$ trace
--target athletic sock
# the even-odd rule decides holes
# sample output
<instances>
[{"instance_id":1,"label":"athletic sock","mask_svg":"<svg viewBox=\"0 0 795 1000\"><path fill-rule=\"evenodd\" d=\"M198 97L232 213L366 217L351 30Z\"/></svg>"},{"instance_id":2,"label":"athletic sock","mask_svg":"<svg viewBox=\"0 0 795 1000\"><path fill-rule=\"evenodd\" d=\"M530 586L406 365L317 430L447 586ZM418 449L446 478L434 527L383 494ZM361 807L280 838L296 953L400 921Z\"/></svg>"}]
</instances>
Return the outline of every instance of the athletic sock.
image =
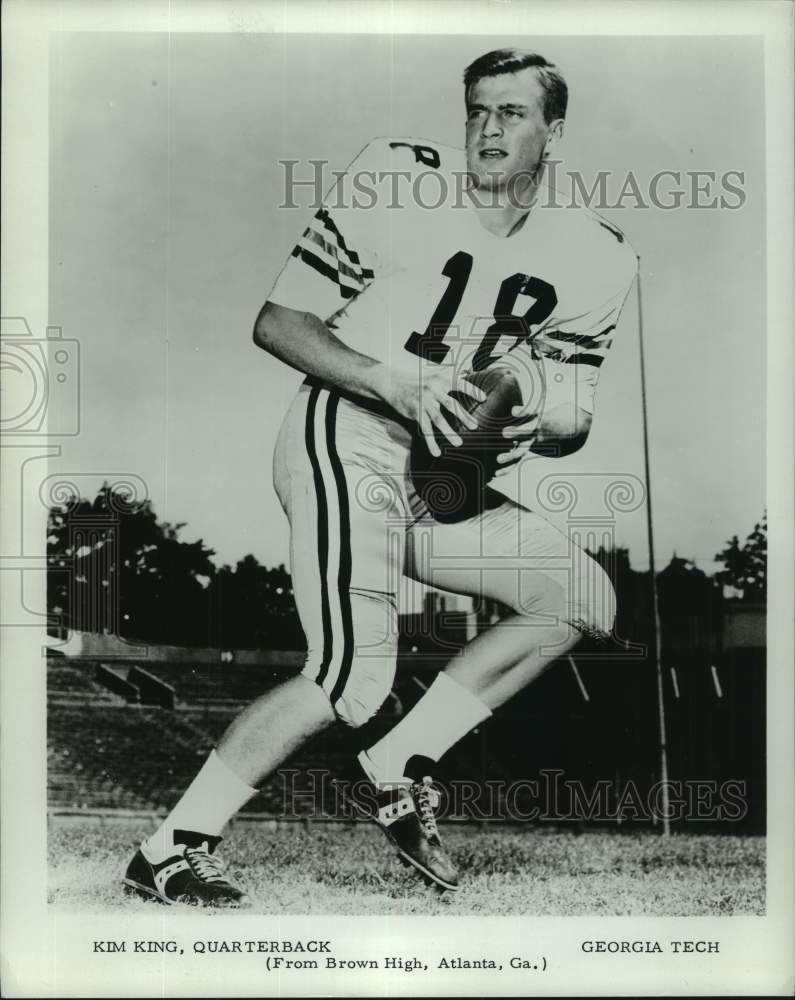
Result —
<instances>
[{"instance_id":1,"label":"athletic sock","mask_svg":"<svg viewBox=\"0 0 795 1000\"><path fill-rule=\"evenodd\" d=\"M492 712L482 701L447 674L441 672L414 707L392 730L372 747L359 755L358 760L370 780L377 784L397 782L405 778L406 764L412 756L424 756L435 762L449 749L479 723L491 716Z\"/></svg>"},{"instance_id":2,"label":"athletic sock","mask_svg":"<svg viewBox=\"0 0 795 1000\"><path fill-rule=\"evenodd\" d=\"M141 851L150 862L158 864L174 853L173 835L175 830L193 831L213 836L220 836L225 825L257 791L246 783L225 764L214 749L199 772L174 808L157 830L141 844Z\"/></svg>"}]
</instances>

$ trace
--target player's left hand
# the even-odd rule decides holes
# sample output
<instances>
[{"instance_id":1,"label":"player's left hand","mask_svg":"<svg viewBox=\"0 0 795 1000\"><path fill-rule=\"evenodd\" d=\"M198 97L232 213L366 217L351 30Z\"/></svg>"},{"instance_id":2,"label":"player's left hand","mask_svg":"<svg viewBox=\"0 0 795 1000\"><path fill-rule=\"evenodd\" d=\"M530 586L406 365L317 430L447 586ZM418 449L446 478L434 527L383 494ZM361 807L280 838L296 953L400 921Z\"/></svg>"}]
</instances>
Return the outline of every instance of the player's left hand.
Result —
<instances>
[{"instance_id":1,"label":"player's left hand","mask_svg":"<svg viewBox=\"0 0 795 1000\"><path fill-rule=\"evenodd\" d=\"M499 466L495 476L503 475L510 471L514 465L526 458L538 433L539 413L527 413L524 406L514 406L511 414L515 418L523 417L523 419L503 429L502 434L512 445L498 455L496 460Z\"/></svg>"}]
</instances>

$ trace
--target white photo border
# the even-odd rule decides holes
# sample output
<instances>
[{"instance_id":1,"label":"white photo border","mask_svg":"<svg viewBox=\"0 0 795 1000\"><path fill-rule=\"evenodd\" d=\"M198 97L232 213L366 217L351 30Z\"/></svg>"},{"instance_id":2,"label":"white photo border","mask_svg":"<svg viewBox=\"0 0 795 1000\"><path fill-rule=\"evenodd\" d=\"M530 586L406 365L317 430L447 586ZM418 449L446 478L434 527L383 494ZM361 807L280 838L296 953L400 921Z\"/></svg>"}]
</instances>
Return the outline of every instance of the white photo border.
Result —
<instances>
[{"instance_id":1,"label":"white photo border","mask_svg":"<svg viewBox=\"0 0 795 1000\"><path fill-rule=\"evenodd\" d=\"M18 613L46 606L43 511L29 538L18 538L19 513L25 501L13 476L14 449L3 447L2 519L2 689L2 975L5 996L32 996L503 995L578 995L791 994L793 986L794 895L793 724L793 433L793 110L792 77L793 8L789 3L703 2L625 4L597 2L541 3L469 2L422 3L134 2L111 3L7 0L3 7L3 55L2 298L4 315L25 316L36 333L48 326L48 109L49 33L63 31L269 32L503 34L508 30L524 35L749 34L764 36L766 84L768 291L768 491L769 555L767 908L765 917L690 918L316 917L210 916L157 911L150 917L112 916L113 937L201 939L334 936L343 954L348 943L359 956L459 953L463 943L477 939L480 953L542 954L557 971L531 981L522 975L428 974L420 978L364 971L332 979L322 971L278 978L261 974L262 962L220 955L211 962L166 955L149 962L132 955L91 955L89 941L110 936L108 915L64 914L46 905L46 703L43 629L19 621ZM645 955L585 956L578 941L593 936L636 939L720 937L721 957L688 955L689 961ZM34 460L46 462L46 442Z\"/></svg>"}]
</instances>

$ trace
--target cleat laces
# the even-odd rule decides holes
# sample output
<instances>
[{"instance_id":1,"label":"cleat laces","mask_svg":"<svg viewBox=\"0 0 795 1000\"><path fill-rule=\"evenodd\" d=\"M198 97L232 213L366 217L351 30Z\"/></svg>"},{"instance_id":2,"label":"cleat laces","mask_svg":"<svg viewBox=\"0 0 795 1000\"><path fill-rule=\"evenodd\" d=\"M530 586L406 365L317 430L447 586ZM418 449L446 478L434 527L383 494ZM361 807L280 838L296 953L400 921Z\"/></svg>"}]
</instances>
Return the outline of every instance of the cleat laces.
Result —
<instances>
[{"instance_id":1,"label":"cleat laces","mask_svg":"<svg viewBox=\"0 0 795 1000\"><path fill-rule=\"evenodd\" d=\"M208 883L225 881L224 876L224 868L220 859L213 856L209 853L209 844L205 842L197 848L185 847L184 856L193 872L200 880Z\"/></svg>"},{"instance_id":2,"label":"cleat laces","mask_svg":"<svg viewBox=\"0 0 795 1000\"><path fill-rule=\"evenodd\" d=\"M429 776L425 776L420 783L415 783L412 789L413 796L418 807L420 822L427 839L439 842L439 837L435 814L435 809L439 807L440 799L438 791L432 787L432 780Z\"/></svg>"}]
</instances>

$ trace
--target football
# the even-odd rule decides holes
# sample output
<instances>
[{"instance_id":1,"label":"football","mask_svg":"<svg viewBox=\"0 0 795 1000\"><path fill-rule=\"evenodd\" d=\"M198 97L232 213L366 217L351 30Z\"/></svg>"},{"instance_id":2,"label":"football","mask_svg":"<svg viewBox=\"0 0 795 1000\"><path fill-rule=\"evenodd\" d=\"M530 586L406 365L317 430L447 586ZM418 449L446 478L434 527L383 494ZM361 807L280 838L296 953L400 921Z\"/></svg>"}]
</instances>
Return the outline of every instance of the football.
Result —
<instances>
[{"instance_id":1,"label":"football","mask_svg":"<svg viewBox=\"0 0 795 1000\"><path fill-rule=\"evenodd\" d=\"M432 456L424 436L417 434L413 443L410 458L410 472L415 488L436 520L446 523L462 520L477 514L484 509L486 486L498 468L497 456L509 446L501 431L513 422L512 407L522 404L522 393L516 374L506 367L495 366L463 376L487 394L482 401L456 391L451 394L478 422L478 428L473 431L464 426L452 415L448 415L449 422L462 438L461 446L454 446L437 429L436 439L441 451L441 456Z\"/></svg>"}]
</instances>

